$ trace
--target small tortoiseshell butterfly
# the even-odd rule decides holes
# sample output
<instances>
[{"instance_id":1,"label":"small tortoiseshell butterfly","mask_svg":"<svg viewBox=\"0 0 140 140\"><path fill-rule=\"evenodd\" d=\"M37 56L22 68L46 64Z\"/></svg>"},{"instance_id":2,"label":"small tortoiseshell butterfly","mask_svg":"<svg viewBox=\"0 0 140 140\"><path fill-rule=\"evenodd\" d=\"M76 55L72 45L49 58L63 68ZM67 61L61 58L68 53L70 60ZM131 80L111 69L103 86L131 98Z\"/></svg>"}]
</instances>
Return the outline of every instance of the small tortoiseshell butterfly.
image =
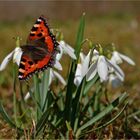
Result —
<instances>
[{"instance_id":1,"label":"small tortoiseshell butterfly","mask_svg":"<svg viewBox=\"0 0 140 140\"><path fill-rule=\"evenodd\" d=\"M27 40L27 44L20 47L22 48L23 53L21 57L19 68L19 72L18 76L19 80L25 80L30 77L33 73L45 70L46 68L51 67L53 66L55 62L55 58L58 51L59 51L58 46L59 45L56 40L55 36L52 34L44 17L42 16L40 17L39 17L32 28Z\"/></svg>"}]
</instances>

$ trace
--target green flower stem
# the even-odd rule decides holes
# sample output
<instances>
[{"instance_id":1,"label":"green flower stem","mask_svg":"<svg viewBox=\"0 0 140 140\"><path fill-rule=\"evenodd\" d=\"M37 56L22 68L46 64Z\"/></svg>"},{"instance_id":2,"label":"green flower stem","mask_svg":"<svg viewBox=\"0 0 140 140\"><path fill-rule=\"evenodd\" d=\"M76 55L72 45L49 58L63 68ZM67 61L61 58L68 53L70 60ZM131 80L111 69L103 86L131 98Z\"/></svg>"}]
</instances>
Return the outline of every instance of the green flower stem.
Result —
<instances>
[{"instance_id":1,"label":"green flower stem","mask_svg":"<svg viewBox=\"0 0 140 140\"><path fill-rule=\"evenodd\" d=\"M17 65L13 64L13 80L14 78L13 87L13 102L14 114L14 118L16 126L18 125L17 114L17 110L16 103L17 105L16 100L16 66Z\"/></svg>"},{"instance_id":2,"label":"green flower stem","mask_svg":"<svg viewBox=\"0 0 140 140\"><path fill-rule=\"evenodd\" d=\"M40 118L42 113L39 107L40 106L41 106L41 99L40 94L39 83L39 79L37 73L36 76L35 74L33 78L34 80L35 92L35 96L36 102L40 105L38 106L36 106L36 120L38 121Z\"/></svg>"},{"instance_id":3,"label":"green flower stem","mask_svg":"<svg viewBox=\"0 0 140 140\"><path fill-rule=\"evenodd\" d=\"M77 35L77 38L75 46L75 52L77 59L78 60L73 61L71 67L68 80L66 95L66 99L65 112L65 120L67 120L69 122L71 119L71 114L72 108L71 110L72 104L72 98L74 91L74 81L73 83L74 79L76 70L77 64L79 57L79 56L81 49L84 36L85 20L85 14L84 12L81 18L79 27Z\"/></svg>"},{"instance_id":4,"label":"green flower stem","mask_svg":"<svg viewBox=\"0 0 140 140\"><path fill-rule=\"evenodd\" d=\"M17 114L16 103L17 105L16 100L16 71L17 73L16 69L16 65L14 63L13 65L13 81L14 79L13 86L13 97L14 111L14 117L16 125L16 127L18 122L17 118ZM20 45L20 40L18 36L16 39L16 47L19 47Z\"/></svg>"},{"instance_id":5,"label":"green flower stem","mask_svg":"<svg viewBox=\"0 0 140 140\"><path fill-rule=\"evenodd\" d=\"M83 80L77 91L76 96L73 102L73 106L72 110L73 108L72 116L73 120L71 121L72 123L72 128L73 126L74 124L74 132L76 132L79 122L80 109L79 111L80 107L80 104L82 97L85 87L85 84L86 82L84 78Z\"/></svg>"}]
</instances>

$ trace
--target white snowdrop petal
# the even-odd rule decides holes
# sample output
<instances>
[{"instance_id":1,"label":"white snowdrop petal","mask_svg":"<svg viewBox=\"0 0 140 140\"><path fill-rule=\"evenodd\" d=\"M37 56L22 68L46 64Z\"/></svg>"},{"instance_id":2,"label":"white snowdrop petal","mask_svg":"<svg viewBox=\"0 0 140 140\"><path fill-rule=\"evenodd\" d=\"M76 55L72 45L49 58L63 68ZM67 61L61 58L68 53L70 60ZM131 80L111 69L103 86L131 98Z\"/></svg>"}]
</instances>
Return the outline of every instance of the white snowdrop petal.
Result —
<instances>
[{"instance_id":1,"label":"white snowdrop petal","mask_svg":"<svg viewBox=\"0 0 140 140\"><path fill-rule=\"evenodd\" d=\"M58 72L54 71L53 72L56 78L57 77L61 83L65 86L66 85L66 81L64 79Z\"/></svg>"},{"instance_id":2,"label":"white snowdrop petal","mask_svg":"<svg viewBox=\"0 0 140 140\"><path fill-rule=\"evenodd\" d=\"M3 71L6 67L8 63L12 58L15 51L14 49L13 51L6 56L2 62L0 66L0 71Z\"/></svg>"},{"instance_id":3,"label":"white snowdrop petal","mask_svg":"<svg viewBox=\"0 0 140 140\"><path fill-rule=\"evenodd\" d=\"M122 77L124 77L124 74L120 67L116 64L115 63L111 63L113 62L107 59L106 60L109 65L109 66L113 68L115 73L117 73Z\"/></svg>"},{"instance_id":4,"label":"white snowdrop petal","mask_svg":"<svg viewBox=\"0 0 140 140\"><path fill-rule=\"evenodd\" d=\"M100 55L93 55L92 60L93 64L94 63L98 60L99 56Z\"/></svg>"},{"instance_id":5,"label":"white snowdrop petal","mask_svg":"<svg viewBox=\"0 0 140 140\"><path fill-rule=\"evenodd\" d=\"M91 52L90 50L87 56L86 56L82 64L82 69L81 70L82 74L81 72L83 78L86 74L88 70L90 60L90 56Z\"/></svg>"},{"instance_id":6,"label":"white snowdrop petal","mask_svg":"<svg viewBox=\"0 0 140 140\"><path fill-rule=\"evenodd\" d=\"M82 65L80 64L78 64L77 67L75 74L74 83L76 86L79 86L83 78L81 73Z\"/></svg>"},{"instance_id":7,"label":"white snowdrop petal","mask_svg":"<svg viewBox=\"0 0 140 140\"><path fill-rule=\"evenodd\" d=\"M123 82L124 81L124 75L122 76L121 74L120 76L120 72L119 74L116 70L115 73L119 79Z\"/></svg>"},{"instance_id":8,"label":"white snowdrop petal","mask_svg":"<svg viewBox=\"0 0 140 140\"><path fill-rule=\"evenodd\" d=\"M62 46L63 50L65 47L69 50L73 52L74 52L74 50L71 46L66 43L64 43L66 42L62 40L58 43Z\"/></svg>"},{"instance_id":9,"label":"white snowdrop petal","mask_svg":"<svg viewBox=\"0 0 140 140\"><path fill-rule=\"evenodd\" d=\"M62 49L64 49L64 52L68 54L71 58L76 59L76 55L73 53L75 52L70 49L66 47L68 46L66 46Z\"/></svg>"},{"instance_id":10,"label":"white snowdrop petal","mask_svg":"<svg viewBox=\"0 0 140 140\"><path fill-rule=\"evenodd\" d=\"M61 70L63 69L61 63L57 60L56 59L54 66L56 69Z\"/></svg>"},{"instance_id":11,"label":"white snowdrop petal","mask_svg":"<svg viewBox=\"0 0 140 140\"><path fill-rule=\"evenodd\" d=\"M125 55L121 54L120 53L120 57L124 60L131 65L133 65L134 67L135 63L132 59Z\"/></svg>"},{"instance_id":12,"label":"white snowdrop petal","mask_svg":"<svg viewBox=\"0 0 140 140\"><path fill-rule=\"evenodd\" d=\"M86 80L89 81L93 78L94 78L95 74L96 76L97 70L97 60L95 63L90 66L86 74Z\"/></svg>"},{"instance_id":13,"label":"white snowdrop petal","mask_svg":"<svg viewBox=\"0 0 140 140\"><path fill-rule=\"evenodd\" d=\"M93 54L95 55L99 55L99 52L95 49L94 48Z\"/></svg>"},{"instance_id":14,"label":"white snowdrop petal","mask_svg":"<svg viewBox=\"0 0 140 140\"><path fill-rule=\"evenodd\" d=\"M74 49L69 45L63 41L60 41L59 43L62 48L63 48L65 54L66 52L71 58L76 59L76 57L74 53Z\"/></svg>"},{"instance_id":15,"label":"white snowdrop petal","mask_svg":"<svg viewBox=\"0 0 140 140\"><path fill-rule=\"evenodd\" d=\"M69 48L67 49L71 51L74 52L74 48L72 48L69 44L65 43L66 48Z\"/></svg>"},{"instance_id":16,"label":"white snowdrop petal","mask_svg":"<svg viewBox=\"0 0 140 140\"><path fill-rule=\"evenodd\" d=\"M50 86L54 77L55 77L52 71L54 70L50 69L49 78L49 86Z\"/></svg>"},{"instance_id":17,"label":"white snowdrop petal","mask_svg":"<svg viewBox=\"0 0 140 140\"><path fill-rule=\"evenodd\" d=\"M19 66L21 58L21 57L23 53L20 47L17 47L16 49L15 47L15 51L13 57L13 62L17 64Z\"/></svg>"},{"instance_id":18,"label":"white snowdrop petal","mask_svg":"<svg viewBox=\"0 0 140 140\"><path fill-rule=\"evenodd\" d=\"M59 44L62 48L65 47L65 42L62 40L58 42Z\"/></svg>"},{"instance_id":19,"label":"white snowdrop petal","mask_svg":"<svg viewBox=\"0 0 140 140\"><path fill-rule=\"evenodd\" d=\"M107 81L108 79L108 68L106 60L104 56L100 56L98 61L97 68L98 73L101 80L102 81Z\"/></svg>"},{"instance_id":20,"label":"white snowdrop petal","mask_svg":"<svg viewBox=\"0 0 140 140\"><path fill-rule=\"evenodd\" d=\"M86 56L85 57L84 53L80 52L81 63L82 62L83 62Z\"/></svg>"},{"instance_id":21,"label":"white snowdrop petal","mask_svg":"<svg viewBox=\"0 0 140 140\"><path fill-rule=\"evenodd\" d=\"M122 62L122 60L118 52L116 51L114 51L112 56L111 61L117 64L121 64Z\"/></svg>"},{"instance_id":22,"label":"white snowdrop petal","mask_svg":"<svg viewBox=\"0 0 140 140\"><path fill-rule=\"evenodd\" d=\"M93 63L98 60L99 56L99 52L95 49L94 48L92 60Z\"/></svg>"},{"instance_id":23,"label":"white snowdrop petal","mask_svg":"<svg viewBox=\"0 0 140 140\"><path fill-rule=\"evenodd\" d=\"M78 64L77 67L75 74L75 78L77 76L82 76L81 69L82 69L82 65L80 64Z\"/></svg>"},{"instance_id":24,"label":"white snowdrop petal","mask_svg":"<svg viewBox=\"0 0 140 140\"><path fill-rule=\"evenodd\" d=\"M80 76L76 76L74 80L74 84L78 87L80 84L82 80L82 77Z\"/></svg>"},{"instance_id":25,"label":"white snowdrop petal","mask_svg":"<svg viewBox=\"0 0 140 140\"><path fill-rule=\"evenodd\" d=\"M61 45L60 44L58 45L60 52L61 53L57 53L56 58L58 61L62 58L63 53L63 49Z\"/></svg>"}]
</instances>

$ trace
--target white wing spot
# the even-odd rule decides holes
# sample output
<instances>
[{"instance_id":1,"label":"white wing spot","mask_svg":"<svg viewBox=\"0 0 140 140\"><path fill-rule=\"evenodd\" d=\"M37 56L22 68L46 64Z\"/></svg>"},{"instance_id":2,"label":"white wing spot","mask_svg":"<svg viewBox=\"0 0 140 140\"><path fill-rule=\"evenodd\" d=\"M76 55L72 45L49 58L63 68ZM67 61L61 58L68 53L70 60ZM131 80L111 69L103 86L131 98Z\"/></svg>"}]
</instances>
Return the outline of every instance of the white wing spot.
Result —
<instances>
[{"instance_id":1,"label":"white wing spot","mask_svg":"<svg viewBox=\"0 0 140 140\"><path fill-rule=\"evenodd\" d=\"M37 19L38 23L39 22L43 21L41 19Z\"/></svg>"}]
</instances>

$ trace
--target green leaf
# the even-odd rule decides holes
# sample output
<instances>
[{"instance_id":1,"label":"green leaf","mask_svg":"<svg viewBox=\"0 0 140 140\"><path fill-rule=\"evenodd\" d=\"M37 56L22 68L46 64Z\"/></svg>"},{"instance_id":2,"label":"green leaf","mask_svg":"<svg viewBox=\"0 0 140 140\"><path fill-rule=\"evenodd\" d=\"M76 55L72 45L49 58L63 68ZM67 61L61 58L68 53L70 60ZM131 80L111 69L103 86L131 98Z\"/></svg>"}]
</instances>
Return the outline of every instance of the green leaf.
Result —
<instances>
[{"instance_id":1,"label":"green leaf","mask_svg":"<svg viewBox=\"0 0 140 140\"><path fill-rule=\"evenodd\" d=\"M126 108L128 104L128 101L118 114L109 121L106 123L96 128L92 129L88 131L83 132L85 131L81 132L83 133L77 138L79 138L87 134L100 129L104 127L105 127L110 124L118 118L123 112Z\"/></svg>"},{"instance_id":2,"label":"green leaf","mask_svg":"<svg viewBox=\"0 0 140 140\"><path fill-rule=\"evenodd\" d=\"M80 51L81 51L81 47L83 40L84 35L85 23L85 13L82 14L84 15L82 15L79 27L76 41L75 48L75 52L77 59L78 62Z\"/></svg>"},{"instance_id":3,"label":"green leaf","mask_svg":"<svg viewBox=\"0 0 140 140\"><path fill-rule=\"evenodd\" d=\"M36 135L35 133L36 137L40 131L45 127L45 124L48 119L49 114L52 109L52 107L51 107L46 110L38 121L36 127Z\"/></svg>"},{"instance_id":4,"label":"green leaf","mask_svg":"<svg viewBox=\"0 0 140 140\"><path fill-rule=\"evenodd\" d=\"M97 73L94 78L88 82L86 84L83 95L86 95L91 88L94 84L95 82L96 84L96 80L97 81L99 77Z\"/></svg>"},{"instance_id":5,"label":"green leaf","mask_svg":"<svg viewBox=\"0 0 140 140\"><path fill-rule=\"evenodd\" d=\"M83 93L85 85L85 81L86 83L85 79L86 78L84 78L78 88L76 92L76 95L74 99L73 100L72 113L71 117L72 115L71 120L72 129L74 126L74 133L76 131L78 126L79 120L80 106L80 104Z\"/></svg>"},{"instance_id":6,"label":"green leaf","mask_svg":"<svg viewBox=\"0 0 140 140\"><path fill-rule=\"evenodd\" d=\"M34 89L35 95L34 93L35 97L35 101L37 101L37 103L35 103L40 105L37 106L36 107L36 120L38 121L40 118L42 114L42 110L40 110L39 106L41 107L41 100L40 93L41 95L40 90L40 84L39 86L40 82L38 76L38 74L37 74L33 76L34 85Z\"/></svg>"},{"instance_id":7,"label":"green leaf","mask_svg":"<svg viewBox=\"0 0 140 140\"><path fill-rule=\"evenodd\" d=\"M104 109L103 111L99 113L94 117L83 125L77 130L76 136L78 137L82 130L83 130L94 124L96 122L103 118L104 116L108 114L116 107L120 104L128 97L127 94L128 93L125 93L121 95L116 99L109 105L105 108Z\"/></svg>"},{"instance_id":8,"label":"green leaf","mask_svg":"<svg viewBox=\"0 0 140 140\"><path fill-rule=\"evenodd\" d=\"M47 108L49 108L53 103L54 105L54 103L56 99L54 98L56 98L53 93L52 91L48 91L47 94L46 98L44 103L43 110L47 110Z\"/></svg>"},{"instance_id":9,"label":"green leaf","mask_svg":"<svg viewBox=\"0 0 140 140\"><path fill-rule=\"evenodd\" d=\"M47 103L47 101L48 97L47 99L48 93L49 83L49 79L50 75L49 77L50 73L50 69L49 69L43 73L43 76L41 82L41 88L42 92L40 96L41 100L41 105L42 111L46 110L47 109L47 105L46 107Z\"/></svg>"},{"instance_id":10,"label":"green leaf","mask_svg":"<svg viewBox=\"0 0 140 140\"><path fill-rule=\"evenodd\" d=\"M21 132L22 132L24 131L20 128L18 128L9 116L6 112L1 102L0 103L0 112L3 118L11 127L15 128Z\"/></svg>"},{"instance_id":11,"label":"green leaf","mask_svg":"<svg viewBox=\"0 0 140 140\"><path fill-rule=\"evenodd\" d=\"M78 60L73 61L71 65L69 76L68 81L66 94L66 98L65 113L65 121L66 119L69 123L71 114L72 98L74 90L74 84L73 80L74 82L75 73L77 65L77 64L79 57L80 52L82 44L82 43L84 36L85 20L85 14L83 14L83 16L81 18L79 27L77 35L77 37L75 45L75 51L77 59Z\"/></svg>"}]
</instances>

